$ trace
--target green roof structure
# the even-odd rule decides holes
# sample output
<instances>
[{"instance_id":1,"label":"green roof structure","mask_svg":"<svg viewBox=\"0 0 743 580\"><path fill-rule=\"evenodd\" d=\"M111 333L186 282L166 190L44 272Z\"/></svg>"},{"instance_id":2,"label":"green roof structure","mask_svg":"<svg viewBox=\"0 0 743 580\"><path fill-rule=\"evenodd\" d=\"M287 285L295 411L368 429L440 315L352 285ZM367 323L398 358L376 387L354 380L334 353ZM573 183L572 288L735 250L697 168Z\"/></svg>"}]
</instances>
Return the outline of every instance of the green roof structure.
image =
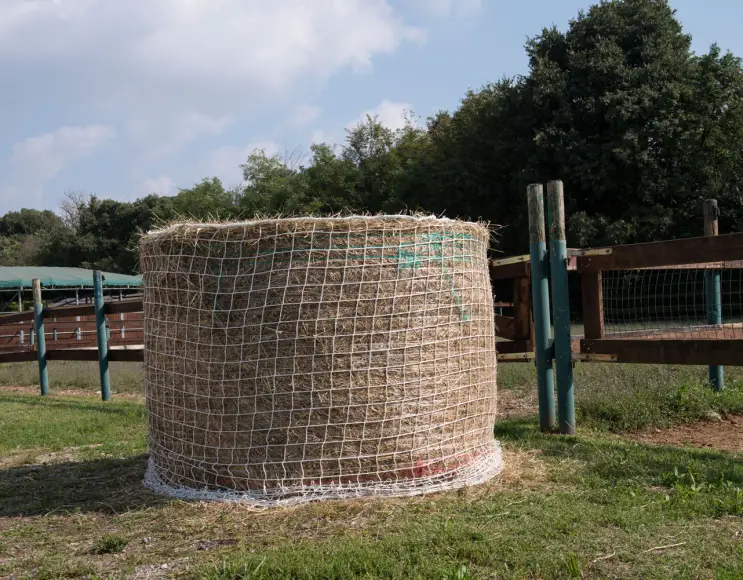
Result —
<instances>
[{"instance_id":1,"label":"green roof structure","mask_svg":"<svg viewBox=\"0 0 743 580\"><path fill-rule=\"evenodd\" d=\"M39 278L43 287L74 287L93 288L93 270L79 268L59 267L0 267L0 288L17 289L21 287L31 287L33 279ZM103 287L137 287L142 285L141 276L134 276L107 272L103 272Z\"/></svg>"}]
</instances>

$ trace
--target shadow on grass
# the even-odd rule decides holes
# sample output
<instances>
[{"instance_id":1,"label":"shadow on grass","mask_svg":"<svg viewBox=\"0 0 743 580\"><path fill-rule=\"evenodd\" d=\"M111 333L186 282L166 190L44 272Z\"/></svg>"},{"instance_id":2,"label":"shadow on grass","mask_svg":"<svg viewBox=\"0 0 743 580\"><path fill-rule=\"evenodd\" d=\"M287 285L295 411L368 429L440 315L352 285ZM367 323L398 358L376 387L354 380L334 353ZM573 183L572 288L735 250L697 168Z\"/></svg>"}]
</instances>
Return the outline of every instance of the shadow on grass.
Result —
<instances>
[{"instance_id":1,"label":"shadow on grass","mask_svg":"<svg viewBox=\"0 0 743 580\"><path fill-rule=\"evenodd\" d=\"M743 457L736 454L700 448L648 445L628 440L612 434L587 430L573 437L539 433L537 419L531 418L520 418L500 421L495 428L495 436L505 443L542 450L545 457L561 460L571 459L580 461L571 474L576 477L594 477L610 485L653 485L672 486L677 479L675 472L683 474L691 471L699 481L716 482L727 481L743 488Z\"/></svg>"},{"instance_id":2,"label":"shadow on grass","mask_svg":"<svg viewBox=\"0 0 743 580\"><path fill-rule=\"evenodd\" d=\"M141 455L123 459L101 459L86 461L16 467L0 471L0 517L33 516L77 511L107 513L121 513L129 510L146 508L164 504L169 501L150 492L143 487L143 477L147 462L147 455Z\"/></svg>"},{"instance_id":3,"label":"shadow on grass","mask_svg":"<svg viewBox=\"0 0 743 580\"><path fill-rule=\"evenodd\" d=\"M61 400L54 397L43 397L39 396L37 400L25 395L16 396L10 395L0 395L0 403L19 404L25 405L31 407L43 406L52 407L77 411L91 411L108 414L123 415L130 415L137 410L144 414L144 410L135 404L133 404L123 407L118 405L120 401L109 402L99 401L99 404L84 402L84 399L79 401L71 401Z\"/></svg>"}]
</instances>

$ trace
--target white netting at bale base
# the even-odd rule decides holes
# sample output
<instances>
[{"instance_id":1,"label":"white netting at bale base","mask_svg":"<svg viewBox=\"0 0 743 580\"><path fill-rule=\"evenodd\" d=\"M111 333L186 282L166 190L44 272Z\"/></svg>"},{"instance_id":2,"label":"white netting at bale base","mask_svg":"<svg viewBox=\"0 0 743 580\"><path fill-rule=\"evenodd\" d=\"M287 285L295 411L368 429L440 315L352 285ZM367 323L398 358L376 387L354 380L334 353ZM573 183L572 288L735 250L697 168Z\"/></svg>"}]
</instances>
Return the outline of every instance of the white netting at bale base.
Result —
<instances>
[{"instance_id":1,"label":"white netting at bale base","mask_svg":"<svg viewBox=\"0 0 743 580\"><path fill-rule=\"evenodd\" d=\"M493 436L496 406L496 363L493 302L487 265L488 229L477 224L434 218L381 216L377 217L280 219L228 224L179 224L145 235L140 243L144 288L146 386L151 456L145 482L151 489L174 497L242 501L258 506L283 505L318 499L379 495L411 495L481 483L501 470L500 449Z\"/></svg>"}]
</instances>

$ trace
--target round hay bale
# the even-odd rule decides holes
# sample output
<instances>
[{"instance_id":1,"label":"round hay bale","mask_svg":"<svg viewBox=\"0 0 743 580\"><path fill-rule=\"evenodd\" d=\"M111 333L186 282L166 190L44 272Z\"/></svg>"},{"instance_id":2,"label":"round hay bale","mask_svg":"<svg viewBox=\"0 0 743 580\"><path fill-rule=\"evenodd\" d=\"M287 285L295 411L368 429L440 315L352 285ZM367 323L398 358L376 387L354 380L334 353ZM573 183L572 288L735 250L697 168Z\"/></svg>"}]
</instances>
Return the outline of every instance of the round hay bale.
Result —
<instances>
[{"instance_id":1,"label":"round hay bale","mask_svg":"<svg viewBox=\"0 0 743 580\"><path fill-rule=\"evenodd\" d=\"M182 498L242 500L261 507L316 499L368 495L410 495L483 482L501 469L500 449L493 436L496 406L496 362L493 303L486 256L490 233L483 225L431 217L379 216L375 217L277 219L224 224L178 224L142 236L141 263L144 282L145 359L150 455L145 485L161 493Z\"/></svg>"}]
</instances>

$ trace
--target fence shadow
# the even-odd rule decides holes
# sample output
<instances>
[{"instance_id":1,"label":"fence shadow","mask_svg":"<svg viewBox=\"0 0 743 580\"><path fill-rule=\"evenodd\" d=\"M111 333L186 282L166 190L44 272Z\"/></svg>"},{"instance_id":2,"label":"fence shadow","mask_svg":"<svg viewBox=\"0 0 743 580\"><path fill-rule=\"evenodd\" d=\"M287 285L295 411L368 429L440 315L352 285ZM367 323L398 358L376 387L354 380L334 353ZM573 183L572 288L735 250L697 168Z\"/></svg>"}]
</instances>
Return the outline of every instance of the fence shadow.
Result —
<instances>
[{"instance_id":1,"label":"fence shadow","mask_svg":"<svg viewBox=\"0 0 743 580\"><path fill-rule=\"evenodd\" d=\"M131 510L158 506L167 503L168 499L156 495L143 488L143 479L148 457L143 454L132 458L116 459L99 459L87 461L14 467L0 471L0 517L35 516L76 511L119 514Z\"/></svg>"},{"instance_id":2,"label":"fence shadow","mask_svg":"<svg viewBox=\"0 0 743 580\"><path fill-rule=\"evenodd\" d=\"M19 396L11 393L0 395L0 403L9 403L17 405L22 405L30 407L37 407L44 406L76 411L92 411L105 414L125 416L133 414L132 408L138 409L133 402L123 399L115 401L113 403L130 403L132 407L113 406L102 401L90 402L83 398L78 401L61 400L54 397L44 397L32 398L25 394ZM91 397L97 394L91 390ZM144 413L143 408L140 412Z\"/></svg>"},{"instance_id":3,"label":"fence shadow","mask_svg":"<svg viewBox=\"0 0 743 580\"><path fill-rule=\"evenodd\" d=\"M682 474L690 470L707 482L715 483L725 480L743 488L743 454L712 450L714 449L663 445L655 446L628 440L618 436L589 437L566 437L554 435L540 435L535 418L521 418L500 421L496 426L495 435L504 442L509 442L541 450L544 456L559 459L573 459L581 461L584 473L601 478L604 482L613 484L674 485L676 470Z\"/></svg>"}]
</instances>

